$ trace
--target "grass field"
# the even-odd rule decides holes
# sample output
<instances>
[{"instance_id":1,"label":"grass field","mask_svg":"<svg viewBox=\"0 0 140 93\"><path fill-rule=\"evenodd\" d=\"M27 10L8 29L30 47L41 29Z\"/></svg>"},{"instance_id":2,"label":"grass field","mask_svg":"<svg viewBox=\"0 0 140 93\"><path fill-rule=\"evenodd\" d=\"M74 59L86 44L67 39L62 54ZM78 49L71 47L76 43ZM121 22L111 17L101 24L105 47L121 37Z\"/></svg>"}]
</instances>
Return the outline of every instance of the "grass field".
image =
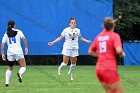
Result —
<instances>
[{"instance_id":1,"label":"grass field","mask_svg":"<svg viewBox=\"0 0 140 93\"><path fill-rule=\"evenodd\" d=\"M18 66L15 66L11 77L10 85L9 87L5 87L5 72L7 67L5 66L0 66L0 93L105 93L105 92L98 81L95 75L95 66L77 66L75 70L74 68L73 76L74 80L72 82L69 78L67 74L67 72L69 68L69 66L66 67L62 69L63 73L62 72L62 76L58 76L57 73L57 66L29 66L28 65L27 70L23 77L23 83L19 83L16 74L19 68ZM119 73L121 77L124 93L140 93L140 67L136 66L130 66L132 67L126 66L119 66Z\"/></svg>"}]
</instances>

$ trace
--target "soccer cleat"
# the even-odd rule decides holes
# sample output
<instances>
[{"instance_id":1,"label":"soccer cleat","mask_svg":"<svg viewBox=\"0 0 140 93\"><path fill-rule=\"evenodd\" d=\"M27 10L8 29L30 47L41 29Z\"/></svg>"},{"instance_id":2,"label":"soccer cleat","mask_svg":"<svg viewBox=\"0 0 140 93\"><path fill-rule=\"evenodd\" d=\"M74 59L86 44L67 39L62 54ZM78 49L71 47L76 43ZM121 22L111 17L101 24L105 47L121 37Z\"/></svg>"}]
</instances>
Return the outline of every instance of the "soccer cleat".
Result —
<instances>
[{"instance_id":1,"label":"soccer cleat","mask_svg":"<svg viewBox=\"0 0 140 93\"><path fill-rule=\"evenodd\" d=\"M73 77L70 77L70 80L73 80Z\"/></svg>"},{"instance_id":2,"label":"soccer cleat","mask_svg":"<svg viewBox=\"0 0 140 93\"><path fill-rule=\"evenodd\" d=\"M73 77L70 77L70 80L73 80Z\"/></svg>"},{"instance_id":3,"label":"soccer cleat","mask_svg":"<svg viewBox=\"0 0 140 93\"><path fill-rule=\"evenodd\" d=\"M70 78L70 80L73 80L72 73L71 74L69 70L68 74Z\"/></svg>"},{"instance_id":4,"label":"soccer cleat","mask_svg":"<svg viewBox=\"0 0 140 93\"><path fill-rule=\"evenodd\" d=\"M61 74L62 73L58 72L58 75L61 76Z\"/></svg>"},{"instance_id":5,"label":"soccer cleat","mask_svg":"<svg viewBox=\"0 0 140 93\"><path fill-rule=\"evenodd\" d=\"M22 78L20 74L18 73L17 72L18 79L21 84L22 82Z\"/></svg>"},{"instance_id":6,"label":"soccer cleat","mask_svg":"<svg viewBox=\"0 0 140 93\"><path fill-rule=\"evenodd\" d=\"M8 85L10 84L5 84L6 87L10 86Z\"/></svg>"}]
</instances>

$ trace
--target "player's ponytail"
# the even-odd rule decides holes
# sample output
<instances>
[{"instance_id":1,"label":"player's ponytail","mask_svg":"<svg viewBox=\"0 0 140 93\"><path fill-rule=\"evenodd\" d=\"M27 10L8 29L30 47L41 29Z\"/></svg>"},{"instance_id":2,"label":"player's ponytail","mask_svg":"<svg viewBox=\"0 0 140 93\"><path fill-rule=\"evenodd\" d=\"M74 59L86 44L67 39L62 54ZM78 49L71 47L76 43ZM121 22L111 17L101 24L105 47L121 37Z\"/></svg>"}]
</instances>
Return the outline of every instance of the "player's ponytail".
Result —
<instances>
[{"instance_id":1,"label":"player's ponytail","mask_svg":"<svg viewBox=\"0 0 140 93\"><path fill-rule=\"evenodd\" d=\"M13 20L9 20L8 23L7 33L8 37L15 37L17 35L17 31L12 30L13 27L14 29L15 23Z\"/></svg>"},{"instance_id":2,"label":"player's ponytail","mask_svg":"<svg viewBox=\"0 0 140 93\"><path fill-rule=\"evenodd\" d=\"M118 16L117 18L113 20L112 18L108 17L104 19L104 25L105 29L110 30L112 30L113 29L115 24L122 18L122 16Z\"/></svg>"}]
</instances>

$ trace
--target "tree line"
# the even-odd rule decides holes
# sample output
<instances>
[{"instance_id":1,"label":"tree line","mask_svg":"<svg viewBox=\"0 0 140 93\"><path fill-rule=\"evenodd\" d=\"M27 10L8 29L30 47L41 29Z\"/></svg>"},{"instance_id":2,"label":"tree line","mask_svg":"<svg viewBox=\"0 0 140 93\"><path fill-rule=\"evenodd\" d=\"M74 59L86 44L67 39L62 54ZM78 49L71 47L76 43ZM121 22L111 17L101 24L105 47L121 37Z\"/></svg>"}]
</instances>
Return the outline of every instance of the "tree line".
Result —
<instances>
[{"instance_id":1,"label":"tree line","mask_svg":"<svg viewBox=\"0 0 140 93\"><path fill-rule=\"evenodd\" d=\"M119 33L123 41L125 41L132 40L130 41L136 40L140 40L140 0L114 0L114 18L120 15L122 15L122 18L115 29L115 32Z\"/></svg>"}]
</instances>

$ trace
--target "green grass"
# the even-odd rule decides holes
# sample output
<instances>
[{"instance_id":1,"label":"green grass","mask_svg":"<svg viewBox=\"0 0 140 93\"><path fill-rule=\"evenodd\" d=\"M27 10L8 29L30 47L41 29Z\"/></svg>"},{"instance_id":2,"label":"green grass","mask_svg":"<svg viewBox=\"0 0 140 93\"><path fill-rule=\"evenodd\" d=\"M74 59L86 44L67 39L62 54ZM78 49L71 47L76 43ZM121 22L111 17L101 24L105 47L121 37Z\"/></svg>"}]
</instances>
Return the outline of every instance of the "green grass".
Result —
<instances>
[{"instance_id":1,"label":"green grass","mask_svg":"<svg viewBox=\"0 0 140 93\"><path fill-rule=\"evenodd\" d=\"M27 70L23 77L23 83L19 83L16 74L19 68L18 66L15 66L11 77L10 85L9 87L5 87L5 72L7 68L6 66L1 66L0 69L0 93L105 93L105 92L98 81L95 74L95 66L77 66L75 70L74 68L73 76L74 80L72 82L67 75L67 72L69 68L69 66L66 67L62 69L62 76L58 76L57 73L57 66L29 66L28 65ZM140 89L140 67L137 66L133 67L135 66L128 67L130 66L119 66L119 73L121 77L124 93L139 93Z\"/></svg>"}]
</instances>

